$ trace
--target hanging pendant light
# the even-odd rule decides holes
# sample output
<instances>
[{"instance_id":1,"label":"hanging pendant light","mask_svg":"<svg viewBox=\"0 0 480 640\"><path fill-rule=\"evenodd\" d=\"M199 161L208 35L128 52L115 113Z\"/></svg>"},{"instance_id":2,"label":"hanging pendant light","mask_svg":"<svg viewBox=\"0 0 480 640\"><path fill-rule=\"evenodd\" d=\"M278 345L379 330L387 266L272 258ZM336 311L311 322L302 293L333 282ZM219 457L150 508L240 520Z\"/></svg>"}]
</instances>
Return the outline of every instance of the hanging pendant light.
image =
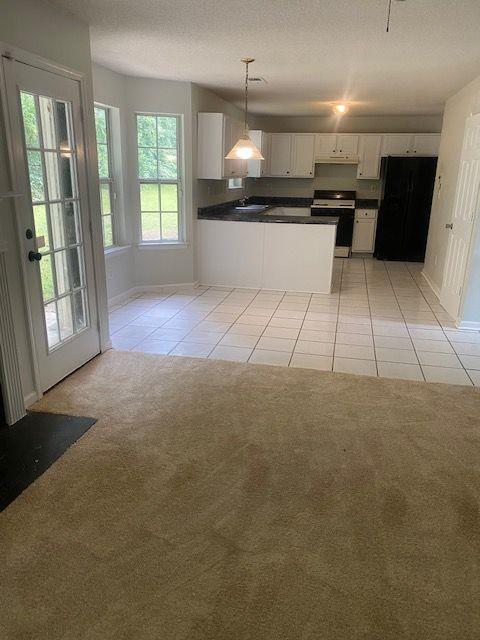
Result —
<instances>
[{"instance_id":1,"label":"hanging pendant light","mask_svg":"<svg viewBox=\"0 0 480 640\"><path fill-rule=\"evenodd\" d=\"M252 58L243 58L242 61L245 65L246 69L245 80L245 121L244 132L243 134L225 157L226 159L233 160L248 160L252 159L261 160L265 160L260 151L250 138L248 124L248 65L255 60Z\"/></svg>"}]
</instances>

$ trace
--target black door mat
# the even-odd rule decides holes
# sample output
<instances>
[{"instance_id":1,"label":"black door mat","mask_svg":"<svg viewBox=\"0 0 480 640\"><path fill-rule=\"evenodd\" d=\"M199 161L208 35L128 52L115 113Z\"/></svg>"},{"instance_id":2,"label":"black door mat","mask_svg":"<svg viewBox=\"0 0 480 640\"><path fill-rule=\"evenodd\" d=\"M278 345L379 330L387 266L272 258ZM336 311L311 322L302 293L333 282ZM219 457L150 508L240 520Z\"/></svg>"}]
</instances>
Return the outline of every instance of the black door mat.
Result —
<instances>
[{"instance_id":1,"label":"black door mat","mask_svg":"<svg viewBox=\"0 0 480 640\"><path fill-rule=\"evenodd\" d=\"M74 443L97 421L91 418L38 412L29 412L26 416L11 427L0 426L0 511L10 504L19 494L42 474Z\"/></svg>"}]
</instances>

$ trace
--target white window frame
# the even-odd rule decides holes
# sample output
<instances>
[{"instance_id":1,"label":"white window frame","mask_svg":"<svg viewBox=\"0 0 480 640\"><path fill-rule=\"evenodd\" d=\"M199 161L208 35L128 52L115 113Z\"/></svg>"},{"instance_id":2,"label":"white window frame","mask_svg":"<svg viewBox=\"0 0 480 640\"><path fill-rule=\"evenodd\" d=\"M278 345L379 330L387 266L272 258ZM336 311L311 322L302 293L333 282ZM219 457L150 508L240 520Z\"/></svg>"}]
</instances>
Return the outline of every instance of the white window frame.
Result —
<instances>
[{"instance_id":1,"label":"white window frame","mask_svg":"<svg viewBox=\"0 0 480 640\"><path fill-rule=\"evenodd\" d=\"M244 187L244 179L242 178L229 178L228 181L228 189L230 190L243 189Z\"/></svg>"},{"instance_id":2,"label":"white window frame","mask_svg":"<svg viewBox=\"0 0 480 640\"><path fill-rule=\"evenodd\" d=\"M108 162L108 171L109 175L106 179L99 176L99 192L101 201L101 196L102 184L108 184L110 196L111 210L111 214L104 214L100 211L101 216L103 247L106 253L119 245L118 232L117 199L117 189L113 158L114 150L114 145L112 131L112 109L110 106L95 102L94 105L95 109L100 109L105 112L106 128L106 143L96 141L97 149L99 144L106 144L107 148ZM112 234L112 244L105 245L105 240L103 232L103 218L108 216L111 218Z\"/></svg>"},{"instance_id":3,"label":"white window frame","mask_svg":"<svg viewBox=\"0 0 480 640\"><path fill-rule=\"evenodd\" d=\"M138 246L147 247L164 246L162 247L185 245L185 236L184 189L185 162L184 153L184 119L183 114L159 112L149 112L139 111L135 113L135 147L137 195L138 211ZM139 152L138 137L138 116L172 117L176 119L177 123L176 147L177 155L177 179L148 179L139 177ZM174 240L162 239L148 240L144 240L142 236L141 184L177 184L178 214L178 238ZM160 218L160 231L161 229L161 212L159 212Z\"/></svg>"}]
</instances>

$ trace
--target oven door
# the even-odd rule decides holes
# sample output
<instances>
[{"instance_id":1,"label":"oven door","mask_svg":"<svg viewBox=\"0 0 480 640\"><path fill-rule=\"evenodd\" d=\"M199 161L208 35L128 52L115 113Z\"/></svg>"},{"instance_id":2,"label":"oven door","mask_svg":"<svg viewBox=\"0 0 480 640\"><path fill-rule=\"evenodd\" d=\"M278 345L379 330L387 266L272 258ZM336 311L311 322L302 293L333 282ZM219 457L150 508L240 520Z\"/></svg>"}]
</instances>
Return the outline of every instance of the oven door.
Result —
<instances>
[{"instance_id":1,"label":"oven door","mask_svg":"<svg viewBox=\"0 0 480 640\"><path fill-rule=\"evenodd\" d=\"M349 257L352 244L354 221L354 209L334 208L329 208L311 207L311 216L339 216L339 222L337 227L336 248L335 255L338 257Z\"/></svg>"}]
</instances>

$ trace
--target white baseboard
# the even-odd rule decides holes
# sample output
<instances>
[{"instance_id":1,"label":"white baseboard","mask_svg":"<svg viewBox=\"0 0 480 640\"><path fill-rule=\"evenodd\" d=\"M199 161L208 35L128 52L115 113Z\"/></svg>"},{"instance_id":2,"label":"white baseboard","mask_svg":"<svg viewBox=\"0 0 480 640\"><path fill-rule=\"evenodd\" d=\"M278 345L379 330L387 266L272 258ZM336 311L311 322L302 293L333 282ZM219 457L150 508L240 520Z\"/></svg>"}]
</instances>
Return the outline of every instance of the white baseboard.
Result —
<instances>
[{"instance_id":1,"label":"white baseboard","mask_svg":"<svg viewBox=\"0 0 480 640\"><path fill-rule=\"evenodd\" d=\"M480 322L459 321L456 325L458 329L472 331L480 331Z\"/></svg>"},{"instance_id":2,"label":"white baseboard","mask_svg":"<svg viewBox=\"0 0 480 640\"><path fill-rule=\"evenodd\" d=\"M440 291L439 289L433 282L424 270L423 271L422 269L421 274L429 286L438 298L440 298Z\"/></svg>"},{"instance_id":3,"label":"white baseboard","mask_svg":"<svg viewBox=\"0 0 480 640\"><path fill-rule=\"evenodd\" d=\"M199 285L198 281L194 282L169 284L155 285L137 285L122 293L108 299L108 306L111 307L125 302L131 298L133 298L143 293L154 292L168 292L173 289L185 287L194 287Z\"/></svg>"},{"instance_id":4,"label":"white baseboard","mask_svg":"<svg viewBox=\"0 0 480 640\"><path fill-rule=\"evenodd\" d=\"M25 407L28 408L40 399L40 398L37 393L37 392L34 391L24 396L24 399Z\"/></svg>"}]
</instances>

